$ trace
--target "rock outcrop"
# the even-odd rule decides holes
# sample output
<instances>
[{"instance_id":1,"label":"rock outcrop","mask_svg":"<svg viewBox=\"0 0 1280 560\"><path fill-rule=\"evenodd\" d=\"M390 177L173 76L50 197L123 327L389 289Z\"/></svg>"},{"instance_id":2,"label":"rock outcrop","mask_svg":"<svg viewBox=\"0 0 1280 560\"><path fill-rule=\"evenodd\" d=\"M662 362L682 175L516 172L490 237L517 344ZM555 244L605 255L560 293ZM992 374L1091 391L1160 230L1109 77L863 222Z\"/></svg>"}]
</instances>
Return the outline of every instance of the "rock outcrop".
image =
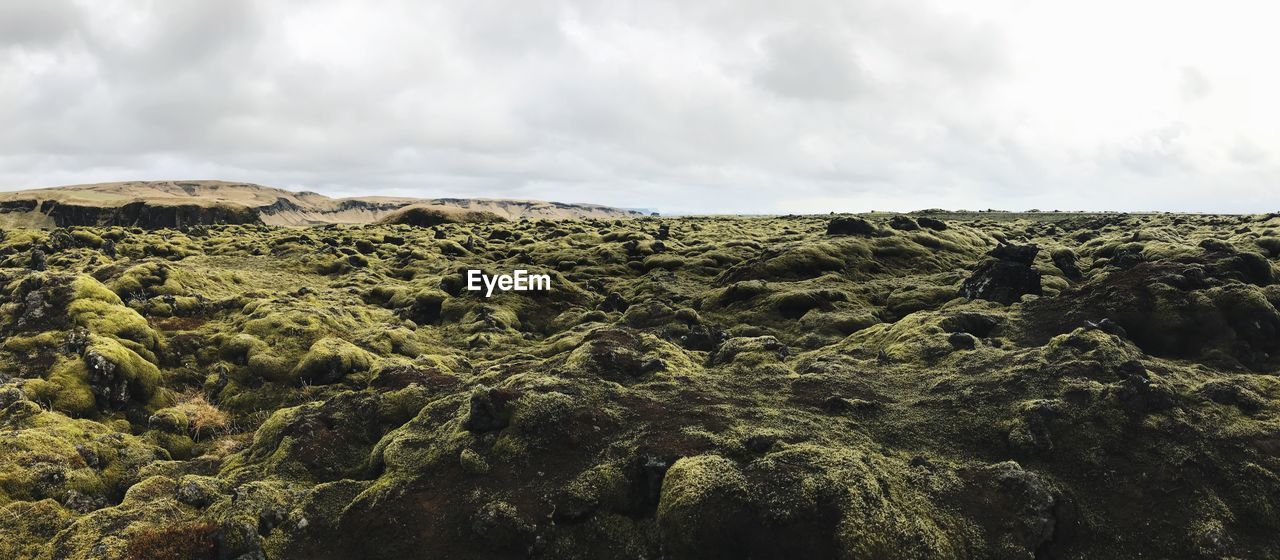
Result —
<instances>
[{"instance_id":1,"label":"rock outcrop","mask_svg":"<svg viewBox=\"0 0 1280 560\"><path fill-rule=\"evenodd\" d=\"M115 226L138 227L148 229L181 228L199 225L244 224L262 223L258 213L247 207L230 204L154 204L146 202L132 202L119 206L85 206L51 201L42 202L38 210L51 218L56 227L80 226Z\"/></svg>"},{"instance_id":2,"label":"rock outcrop","mask_svg":"<svg viewBox=\"0 0 1280 560\"><path fill-rule=\"evenodd\" d=\"M1032 265L1039 248L1033 245L1021 246L1001 244L991 251L987 260L961 285L960 295L969 299L982 299L1007 304L1015 303L1024 295L1041 295L1041 273Z\"/></svg>"}]
</instances>

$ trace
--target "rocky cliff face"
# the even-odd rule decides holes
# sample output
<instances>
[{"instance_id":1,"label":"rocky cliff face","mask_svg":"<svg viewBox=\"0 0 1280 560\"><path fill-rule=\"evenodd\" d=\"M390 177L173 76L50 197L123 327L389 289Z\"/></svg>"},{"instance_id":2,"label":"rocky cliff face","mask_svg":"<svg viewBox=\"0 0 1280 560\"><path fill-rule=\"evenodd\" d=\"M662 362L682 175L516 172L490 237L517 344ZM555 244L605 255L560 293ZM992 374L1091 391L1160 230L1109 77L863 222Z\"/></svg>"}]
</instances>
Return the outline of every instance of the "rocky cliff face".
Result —
<instances>
[{"instance_id":1,"label":"rocky cliff face","mask_svg":"<svg viewBox=\"0 0 1280 560\"><path fill-rule=\"evenodd\" d=\"M84 206L60 203L56 201L44 201L37 210L50 217L56 227L79 226L129 226L149 229L178 228L197 225L250 224L262 222L256 211L242 206L221 205L203 206L194 204L174 205L154 205L143 202L134 202L115 207Z\"/></svg>"},{"instance_id":2,"label":"rocky cliff face","mask_svg":"<svg viewBox=\"0 0 1280 560\"><path fill-rule=\"evenodd\" d=\"M98 206L66 203L55 200L19 199L0 201L0 225L8 227L27 227L46 228L76 226L116 226L139 227L147 229L178 228L196 225L248 224L263 223L257 212L246 207L233 205L167 204L156 205L141 201L132 202L116 206Z\"/></svg>"}]
</instances>

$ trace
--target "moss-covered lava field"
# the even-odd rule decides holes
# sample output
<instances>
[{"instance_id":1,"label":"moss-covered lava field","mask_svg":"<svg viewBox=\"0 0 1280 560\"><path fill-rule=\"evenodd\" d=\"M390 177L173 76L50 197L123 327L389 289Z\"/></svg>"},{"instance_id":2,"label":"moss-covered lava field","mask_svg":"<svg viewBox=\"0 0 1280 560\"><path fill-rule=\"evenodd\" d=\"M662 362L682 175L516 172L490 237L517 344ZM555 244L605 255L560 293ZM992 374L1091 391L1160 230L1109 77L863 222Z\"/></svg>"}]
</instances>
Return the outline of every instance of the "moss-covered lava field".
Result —
<instances>
[{"instance_id":1,"label":"moss-covered lava field","mask_svg":"<svg viewBox=\"0 0 1280 560\"><path fill-rule=\"evenodd\" d=\"M813 558L1280 558L1280 283L1280 216L1111 215L999 220L981 215L945 221L920 215L624 219L292 228L238 225L151 230L117 227L4 230L0 245L0 559ZM464 289L466 270L550 274L551 291L480 294Z\"/></svg>"}]
</instances>

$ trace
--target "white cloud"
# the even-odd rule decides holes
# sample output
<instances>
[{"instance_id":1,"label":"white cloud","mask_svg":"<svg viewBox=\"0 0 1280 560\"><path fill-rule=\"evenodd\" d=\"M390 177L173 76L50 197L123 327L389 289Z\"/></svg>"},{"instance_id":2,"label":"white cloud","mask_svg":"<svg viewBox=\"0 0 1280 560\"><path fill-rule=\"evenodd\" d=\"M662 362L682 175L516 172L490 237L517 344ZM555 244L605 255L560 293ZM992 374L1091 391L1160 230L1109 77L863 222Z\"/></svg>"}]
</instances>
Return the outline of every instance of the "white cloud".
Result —
<instances>
[{"instance_id":1,"label":"white cloud","mask_svg":"<svg viewBox=\"0 0 1280 560\"><path fill-rule=\"evenodd\" d=\"M1209 79L1198 69L1191 66L1183 67L1181 79L1181 91L1183 99L1187 101L1196 101L1206 98L1212 91L1212 85Z\"/></svg>"},{"instance_id":2,"label":"white cloud","mask_svg":"<svg viewBox=\"0 0 1280 560\"><path fill-rule=\"evenodd\" d=\"M1280 40L1269 28L1277 9L1253 2L1023 2L996 0L968 3L810 0L782 3L763 0L683 2L602 0L433 2L393 0L372 5L352 0L203 1L0 0L0 186L7 188L146 178L222 178L349 195L369 193L543 198L690 212L781 212L962 207L1268 211L1279 207L1277 162L1268 156L1280 146L1280 80L1268 71Z\"/></svg>"}]
</instances>

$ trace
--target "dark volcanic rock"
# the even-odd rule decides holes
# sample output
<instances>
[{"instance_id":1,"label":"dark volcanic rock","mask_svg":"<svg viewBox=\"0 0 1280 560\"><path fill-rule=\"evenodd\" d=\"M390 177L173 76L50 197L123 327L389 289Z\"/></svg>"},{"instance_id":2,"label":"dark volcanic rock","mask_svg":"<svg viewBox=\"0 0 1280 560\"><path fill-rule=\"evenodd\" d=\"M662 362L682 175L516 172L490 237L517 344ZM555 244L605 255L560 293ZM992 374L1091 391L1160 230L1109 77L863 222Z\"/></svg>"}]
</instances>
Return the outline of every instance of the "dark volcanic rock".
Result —
<instances>
[{"instance_id":1,"label":"dark volcanic rock","mask_svg":"<svg viewBox=\"0 0 1280 560\"><path fill-rule=\"evenodd\" d=\"M956 332L948 335L948 341L952 347L958 350L966 349L971 350L976 347L976 338L971 334L960 332Z\"/></svg>"},{"instance_id":2,"label":"dark volcanic rock","mask_svg":"<svg viewBox=\"0 0 1280 560\"><path fill-rule=\"evenodd\" d=\"M510 424L511 408L509 404L518 396L498 388L485 388L481 387L471 394L468 416L464 422L464 427L469 431L479 433L501 430Z\"/></svg>"},{"instance_id":3,"label":"dark volcanic rock","mask_svg":"<svg viewBox=\"0 0 1280 560\"><path fill-rule=\"evenodd\" d=\"M687 333L681 337L681 343L686 349L702 351L713 351L723 342L729 337L723 330L716 327L698 324L699 325L691 325Z\"/></svg>"},{"instance_id":4,"label":"dark volcanic rock","mask_svg":"<svg viewBox=\"0 0 1280 560\"><path fill-rule=\"evenodd\" d=\"M1030 266L1034 261L1036 255L1038 254L1039 248L1034 245L1018 245L1000 244L988 254L998 259L1026 265Z\"/></svg>"},{"instance_id":5,"label":"dark volcanic rock","mask_svg":"<svg viewBox=\"0 0 1280 560\"><path fill-rule=\"evenodd\" d=\"M893 216L889 221L889 225L891 228L903 231L913 231L921 229L916 221L906 216Z\"/></svg>"},{"instance_id":6,"label":"dark volcanic rock","mask_svg":"<svg viewBox=\"0 0 1280 560\"><path fill-rule=\"evenodd\" d=\"M1039 248L1033 245L1021 246L1001 244L989 253L991 258L984 262L961 286L960 295L969 299L982 299L1007 304L1017 302L1021 296L1029 294L1037 295L1041 294L1041 273L1031 265Z\"/></svg>"},{"instance_id":7,"label":"dark volcanic rock","mask_svg":"<svg viewBox=\"0 0 1280 560\"><path fill-rule=\"evenodd\" d=\"M42 271L46 269L47 258L45 252L37 248L31 250L28 268L37 271Z\"/></svg>"},{"instance_id":8,"label":"dark volcanic rock","mask_svg":"<svg viewBox=\"0 0 1280 560\"><path fill-rule=\"evenodd\" d=\"M922 227L936 231L943 231L949 228L946 223L940 220L928 217L920 217L916 219L916 223Z\"/></svg>"},{"instance_id":9,"label":"dark volcanic rock","mask_svg":"<svg viewBox=\"0 0 1280 560\"><path fill-rule=\"evenodd\" d=\"M87 351L83 357L90 373L87 380L94 395L102 407L110 409L119 409L124 407L128 404L130 397L128 380L122 376L116 375L117 365L94 351Z\"/></svg>"},{"instance_id":10,"label":"dark volcanic rock","mask_svg":"<svg viewBox=\"0 0 1280 560\"><path fill-rule=\"evenodd\" d=\"M865 219L853 217L838 217L831 220L828 224L826 234L829 235L845 235L868 236L875 235L876 231L875 226Z\"/></svg>"},{"instance_id":11,"label":"dark volcanic rock","mask_svg":"<svg viewBox=\"0 0 1280 560\"><path fill-rule=\"evenodd\" d=\"M611 292L606 298L598 307L601 311L612 312L616 311L619 312L626 311L630 304L617 292Z\"/></svg>"},{"instance_id":12,"label":"dark volcanic rock","mask_svg":"<svg viewBox=\"0 0 1280 560\"><path fill-rule=\"evenodd\" d=\"M14 403L27 399L19 387L7 386L0 389L0 410Z\"/></svg>"},{"instance_id":13,"label":"dark volcanic rock","mask_svg":"<svg viewBox=\"0 0 1280 560\"><path fill-rule=\"evenodd\" d=\"M1056 267L1063 272L1064 276L1069 279L1075 281L1082 279L1083 274L1077 264L1075 253L1068 249L1055 250L1051 255L1052 260Z\"/></svg>"}]
</instances>

